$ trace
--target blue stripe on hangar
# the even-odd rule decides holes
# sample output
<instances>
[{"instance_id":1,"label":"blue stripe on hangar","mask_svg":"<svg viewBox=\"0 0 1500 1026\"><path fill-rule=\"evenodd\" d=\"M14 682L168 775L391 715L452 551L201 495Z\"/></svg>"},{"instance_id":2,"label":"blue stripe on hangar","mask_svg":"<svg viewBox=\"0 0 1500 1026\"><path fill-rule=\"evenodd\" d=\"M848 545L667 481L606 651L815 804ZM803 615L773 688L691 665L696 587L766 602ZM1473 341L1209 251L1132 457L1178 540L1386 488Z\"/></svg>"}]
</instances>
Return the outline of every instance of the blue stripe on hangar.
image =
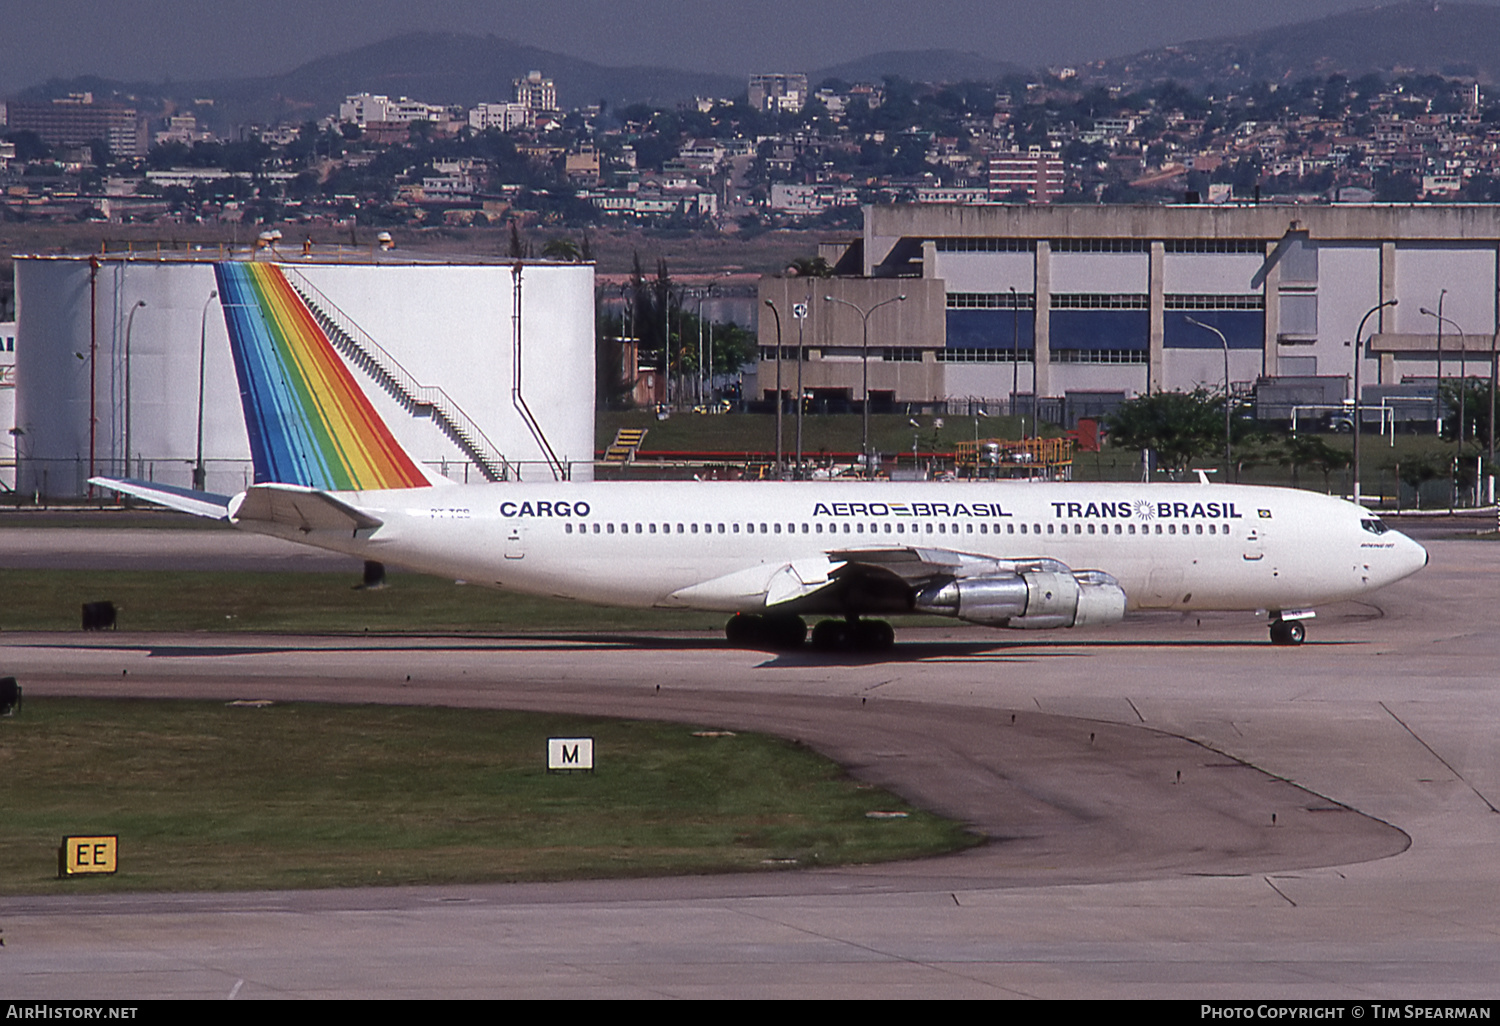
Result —
<instances>
[{"instance_id":1,"label":"blue stripe on hangar","mask_svg":"<svg viewBox=\"0 0 1500 1026\"><path fill-rule=\"evenodd\" d=\"M1055 309L1050 311L1049 336L1050 348L1054 350L1113 351L1146 350L1149 346L1150 315L1148 310L1118 309Z\"/></svg>"},{"instance_id":2,"label":"blue stripe on hangar","mask_svg":"<svg viewBox=\"0 0 1500 1026\"><path fill-rule=\"evenodd\" d=\"M1008 350L1016 346L1023 351L1030 351L1035 343L1033 310L1022 308L1014 311L1007 309L946 309L946 348Z\"/></svg>"},{"instance_id":3,"label":"blue stripe on hangar","mask_svg":"<svg viewBox=\"0 0 1500 1026\"><path fill-rule=\"evenodd\" d=\"M1164 347L1183 349L1223 349L1219 337L1211 331L1188 322L1187 317L1213 326L1223 333L1230 349L1262 349L1264 344L1265 319L1263 310L1203 310L1193 311L1169 310L1164 312Z\"/></svg>"}]
</instances>

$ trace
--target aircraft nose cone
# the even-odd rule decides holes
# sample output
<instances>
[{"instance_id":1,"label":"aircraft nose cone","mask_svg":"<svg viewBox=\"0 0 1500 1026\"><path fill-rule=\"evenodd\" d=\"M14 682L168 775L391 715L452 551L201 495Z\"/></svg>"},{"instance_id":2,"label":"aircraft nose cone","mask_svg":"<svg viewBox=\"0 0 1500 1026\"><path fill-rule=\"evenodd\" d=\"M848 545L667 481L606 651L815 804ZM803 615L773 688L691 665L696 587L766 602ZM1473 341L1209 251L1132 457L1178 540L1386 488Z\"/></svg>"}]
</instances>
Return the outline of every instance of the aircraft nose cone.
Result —
<instances>
[{"instance_id":1,"label":"aircraft nose cone","mask_svg":"<svg viewBox=\"0 0 1500 1026\"><path fill-rule=\"evenodd\" d=\"M1410 575L1425 567L1430 559L1429 554L1423 546L1403 534L1399 534L1398 548L1399 567L1396 579L1400 579Z\"/></svg>"}]
</instances>

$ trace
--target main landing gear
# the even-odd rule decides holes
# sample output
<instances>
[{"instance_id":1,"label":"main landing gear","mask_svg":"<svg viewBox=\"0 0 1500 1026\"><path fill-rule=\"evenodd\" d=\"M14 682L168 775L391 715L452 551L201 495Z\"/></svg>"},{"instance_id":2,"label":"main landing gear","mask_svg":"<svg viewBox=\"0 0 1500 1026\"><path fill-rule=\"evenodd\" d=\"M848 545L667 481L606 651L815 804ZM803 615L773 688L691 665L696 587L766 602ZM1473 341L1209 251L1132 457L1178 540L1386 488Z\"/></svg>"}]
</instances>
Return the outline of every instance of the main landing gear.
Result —
<instances>
[{"instance_id":1,"label":"main landing gear","mask_svg":"<svg viewBox=\"0 0 1500 1026\"><path fill-rule=\"evenodd\" d=\"M793 615L767 615L737 614L726 623L725 634L730 644L738 647L758 649L765 648L775 650L794 650L802 645L807 635L807 627L801 617Z\"/></svg>"},{"instance_id":2,"label":"main landing gear","mask_svg":"<svg viewBox=\"0 0 1500 1026\"><path fill-rule=\"evenodd\" d=\"M850 618L845 620L826 619L816 624L812 633L812 645L816 650L834 652L843 651L876 652L886 651L893 647L895 638L894 631L890 624L884 621Z\"/></svg>"},{"instance_id":3,"label":"main landing gear","mask_svg":"<svg viewBox=\"0 0 1500 1026\"><path fill-rule=\"evenodd\" d=\"M725 634L730 644L737 647L788 651L798 649L807 638L808 631L805 623L799 616L737 614L726 623ZM882 652L894 647L895 631L886 621L860 619L852 617L844 620L830 619L821 621L812 629L811 642L815 650L831 652Z\"/></svg>"},{"instance_id":4,"label":"main landing gear","mask_svg":"<svg viewBox=\"0 0 1500 1026\"><path fill-rule=\"evenodd\" d=\"M1270 639L1273 645L1301 645L1305 638L1305 628L1299 620L1284 620L1278 617L1270 621L1269 628Z\"/></svg>"}]
</instances>

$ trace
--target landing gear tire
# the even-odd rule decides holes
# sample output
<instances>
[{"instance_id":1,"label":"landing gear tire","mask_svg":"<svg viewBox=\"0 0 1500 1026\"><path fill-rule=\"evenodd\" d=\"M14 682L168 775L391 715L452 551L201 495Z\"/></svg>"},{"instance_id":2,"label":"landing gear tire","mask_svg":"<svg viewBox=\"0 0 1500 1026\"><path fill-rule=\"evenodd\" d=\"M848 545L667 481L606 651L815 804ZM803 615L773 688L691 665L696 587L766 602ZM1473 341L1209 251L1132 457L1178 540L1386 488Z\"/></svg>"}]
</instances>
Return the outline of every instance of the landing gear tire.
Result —
<instances>
[{"instance_id":1,"label":"landing gear tire","mask_svg":"<svg viewBox=\"0 0 1500 1026\"><path fill-rule=\"evenodd\" d=\"M725 630L726 639L733 646L746 648L753 647L759 632L759 617L742 614L736 614L726 623Z\"/></svg>"},{"instance_id":2,"label":"landing gear tire","mask_svg":"<svg viewBox=\"0 0 1500 1026\"><path fill-rule=\"evenodd\" d=\"M895 637L894 630L888 622L874 620L851 621L827 619L816 624L812 632L812 645L816 650L828 652L880 652L889 650L894 645Z\"/></svg>"},{"instance_id":3,"label":"landing gear tire","mask_svg":"<svg viewBox=\"0 0 1500 1026\"><path fill-rule=\"evenodd\" d=\"M770 648L781 651L790 651L800 648L806 640L808 629L805 622L801 617L793 615L774 615L762 617L765 643Z\"/></svg>"},{"instance_id":4,"label":"landing gear tire","mask_svg":"<svg viewBox=\"0 0 1500 1026\"><path fill-rule=\"evenodd\" d=\"M1271 643L1275 645L1301 645L1305 639L1305 629L1302 623L1298 621L1287 621L1278 619L1271 622L1269 629Z\"/></svg>"},{"instance_id":5,"label":"landing gear tire","mask_svg":"<svg viewBox=\"0 0 1500 1026\"><path fill-rule=\"evenodd\" d=\"M861 651L876 652L886 651L893 647L895 638L894 631L890 624L884 621L872 620L862 620L855 626L854 635L855 647Z\"/></svg>"},{"instance_id":6,"label":"landing gear tire","mask_svg":"<svg viewBox=\"0 0 1500 1026\"><path fill-rule=\"evenodd\" d=\"M811 638L812 647L819 651L830 652L844 650L848 645L850 633L848 624L844 621L828 619L819 621L813 628Z\"/></svg>"},{"instance_id":7,"label":"landing gear tire","mask_svg":"<svg viewBox=\"0 0 1500 1026\"><path fill-rule=\"evenodd\" d=\"M801 646L806 638L807 628L801 617L790 615L761 616L749 614L737 614L726 623L725 630L726 639L731 645L741 648L783 651L795 650Z\"/></svg>"}]
</instances>

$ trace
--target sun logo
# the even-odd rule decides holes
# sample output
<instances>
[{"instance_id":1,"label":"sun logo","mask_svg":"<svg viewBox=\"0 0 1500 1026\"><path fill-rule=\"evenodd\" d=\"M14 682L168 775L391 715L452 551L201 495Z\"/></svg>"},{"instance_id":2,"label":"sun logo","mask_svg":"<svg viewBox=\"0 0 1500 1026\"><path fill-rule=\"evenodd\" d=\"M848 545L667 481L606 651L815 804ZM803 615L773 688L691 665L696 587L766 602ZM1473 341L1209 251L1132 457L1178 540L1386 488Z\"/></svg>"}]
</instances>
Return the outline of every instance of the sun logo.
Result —
<instances>
[{"instance_id":1,"label":"sun logo","mask_svg":"<svg viewBox=\"0 0 1500 1026\"><path fill-rule=\"evenodd\" d=\"M1139 518L1145 520L1150 520L1155 518L1155 505L1150 501L1141 499L1134 502L1135 515Z\"/></svg>"}]
</instances>

